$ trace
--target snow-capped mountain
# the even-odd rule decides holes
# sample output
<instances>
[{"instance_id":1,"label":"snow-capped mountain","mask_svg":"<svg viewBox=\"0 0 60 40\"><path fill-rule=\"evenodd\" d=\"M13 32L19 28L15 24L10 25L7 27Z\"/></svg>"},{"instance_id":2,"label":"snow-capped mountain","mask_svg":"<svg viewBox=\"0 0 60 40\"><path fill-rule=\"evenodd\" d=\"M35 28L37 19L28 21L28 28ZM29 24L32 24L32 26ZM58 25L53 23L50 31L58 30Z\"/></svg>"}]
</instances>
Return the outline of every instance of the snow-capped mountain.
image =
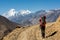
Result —
<instances>
[{"instance_id":1,"label":"snow-capped mountain","mask_svg":"<svg viewBox=\"0 0 60 40\"><path fill-rule=\"evenodd\" d=\"M41 10L34 13L33 13L29 11L28 13L28 11L24 13L25 12L20 13L20 12L17 13L13 16L8 17L8 19L12 21L20 24L25 26L26 25L32 25L40 23L39 22L40 15L41 16L46 15L47 19L45 20L48 22L52 22L56 21L56 20L60 14L60 9L56 10L48 10L50 11ZM17 15L16 16L16 14L17 14ZM24 16L23 17L23 15L24 15Z\"/></svg>"},{"instance_id":2,"label":"snow-capped mountain","mask_svg":"<svg viewBox=\"0 0 60 40\"><path fill-rule=\"evenodd\" d=\"M6 18L11 17L21 15L23 15L21 16L27 15L31 13L31 11L27 10L23 10L17 11L14 9L10 9L10 10L3 14L3 16L8 17Z\"/></svg>"}]
</instances>

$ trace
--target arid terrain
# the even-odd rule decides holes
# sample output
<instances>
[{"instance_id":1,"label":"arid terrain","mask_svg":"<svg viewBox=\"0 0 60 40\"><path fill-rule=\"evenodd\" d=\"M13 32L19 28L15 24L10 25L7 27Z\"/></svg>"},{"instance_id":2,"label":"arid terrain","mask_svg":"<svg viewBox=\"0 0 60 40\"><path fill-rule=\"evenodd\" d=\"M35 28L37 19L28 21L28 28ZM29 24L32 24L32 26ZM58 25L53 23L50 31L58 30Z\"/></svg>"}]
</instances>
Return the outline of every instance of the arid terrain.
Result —
<instances>
[{"instance_id":1,"label":"arid terrain","mask_svg":"<svg viewBox=\"0 0 60 40\"><path fill-rule=\"evenodd\" d=\"M60 40L60 17L55 21L57 22L47 23L46 26L45 34L47 34L45 36L47 37L43 39L41 35L41 31L39 25L40 24L34 25L30 27L22 28L24 27L18 28L17 28L10 33L2 39L5 40ZM55 33L54 34L54 32L55 32Z\"/></svg>"}]
</instances>

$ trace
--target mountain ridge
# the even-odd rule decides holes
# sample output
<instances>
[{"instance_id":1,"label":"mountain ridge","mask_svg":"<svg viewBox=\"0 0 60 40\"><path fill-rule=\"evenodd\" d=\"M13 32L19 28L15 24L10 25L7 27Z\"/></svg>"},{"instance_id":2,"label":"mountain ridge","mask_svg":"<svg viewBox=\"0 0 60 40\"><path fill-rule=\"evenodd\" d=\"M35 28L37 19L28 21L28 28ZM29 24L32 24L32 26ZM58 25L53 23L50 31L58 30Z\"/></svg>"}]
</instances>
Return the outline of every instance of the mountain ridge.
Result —
<instances>
[{"instance_id":1,"label":"mountain ridge","mask_svg":"<svg viewBox=\"0 0 60 40\"><path fill-rule=\"evenodd\" d=\"M47 22L52 22L56 21L56 20L60 14L60 10L59 9L57 10L49 10L49 12L44 11L46 10L41 10L34 13L31 13L27 15L21 16L23 15L20 15L7 18L12 21L20 24L25 26L28 25L32 25L40 23L39 22L39 20L40 16L44 16L44 14L47 18L46 19Z\"/></svg>"}]
</instances>

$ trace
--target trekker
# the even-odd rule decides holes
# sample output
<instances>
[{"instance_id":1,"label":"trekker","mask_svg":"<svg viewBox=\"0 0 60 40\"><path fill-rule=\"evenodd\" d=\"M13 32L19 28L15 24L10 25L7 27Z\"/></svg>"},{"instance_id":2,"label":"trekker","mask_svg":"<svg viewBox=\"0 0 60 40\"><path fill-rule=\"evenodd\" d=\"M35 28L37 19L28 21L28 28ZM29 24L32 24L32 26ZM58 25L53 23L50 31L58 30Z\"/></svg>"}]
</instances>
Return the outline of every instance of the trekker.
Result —
<instances>
[{"instance_id":1,"label":"trekker","mask_svg":"<svg viewBox=\"0 0 60 40\"><path fill-rule=\"evenodd\" d=\"M44 37L45 39L45 28L46 20L46 16L44 16L40 17L40 21L39 19L41 31L43 39Z\"/></svg>"}]
</instances>

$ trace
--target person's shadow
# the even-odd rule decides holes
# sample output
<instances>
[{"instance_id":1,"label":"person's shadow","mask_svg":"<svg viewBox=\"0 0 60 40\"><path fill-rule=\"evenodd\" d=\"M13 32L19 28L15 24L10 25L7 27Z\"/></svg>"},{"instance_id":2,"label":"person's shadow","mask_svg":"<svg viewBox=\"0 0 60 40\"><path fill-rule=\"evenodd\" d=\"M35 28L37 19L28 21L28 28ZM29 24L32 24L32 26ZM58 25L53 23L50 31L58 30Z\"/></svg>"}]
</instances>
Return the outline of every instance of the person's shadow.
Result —
<instances>
[{"instance_id":1,"label":"person's shadow","mask_svg":"<svg viewBox=\"0 0 60 40\"><path fill-rule=\"evenodd\" d=\"M56 34L58 31L56 31L51 34L51 35L45 37L47 38Z\"/></svg>"}]
</instances>

